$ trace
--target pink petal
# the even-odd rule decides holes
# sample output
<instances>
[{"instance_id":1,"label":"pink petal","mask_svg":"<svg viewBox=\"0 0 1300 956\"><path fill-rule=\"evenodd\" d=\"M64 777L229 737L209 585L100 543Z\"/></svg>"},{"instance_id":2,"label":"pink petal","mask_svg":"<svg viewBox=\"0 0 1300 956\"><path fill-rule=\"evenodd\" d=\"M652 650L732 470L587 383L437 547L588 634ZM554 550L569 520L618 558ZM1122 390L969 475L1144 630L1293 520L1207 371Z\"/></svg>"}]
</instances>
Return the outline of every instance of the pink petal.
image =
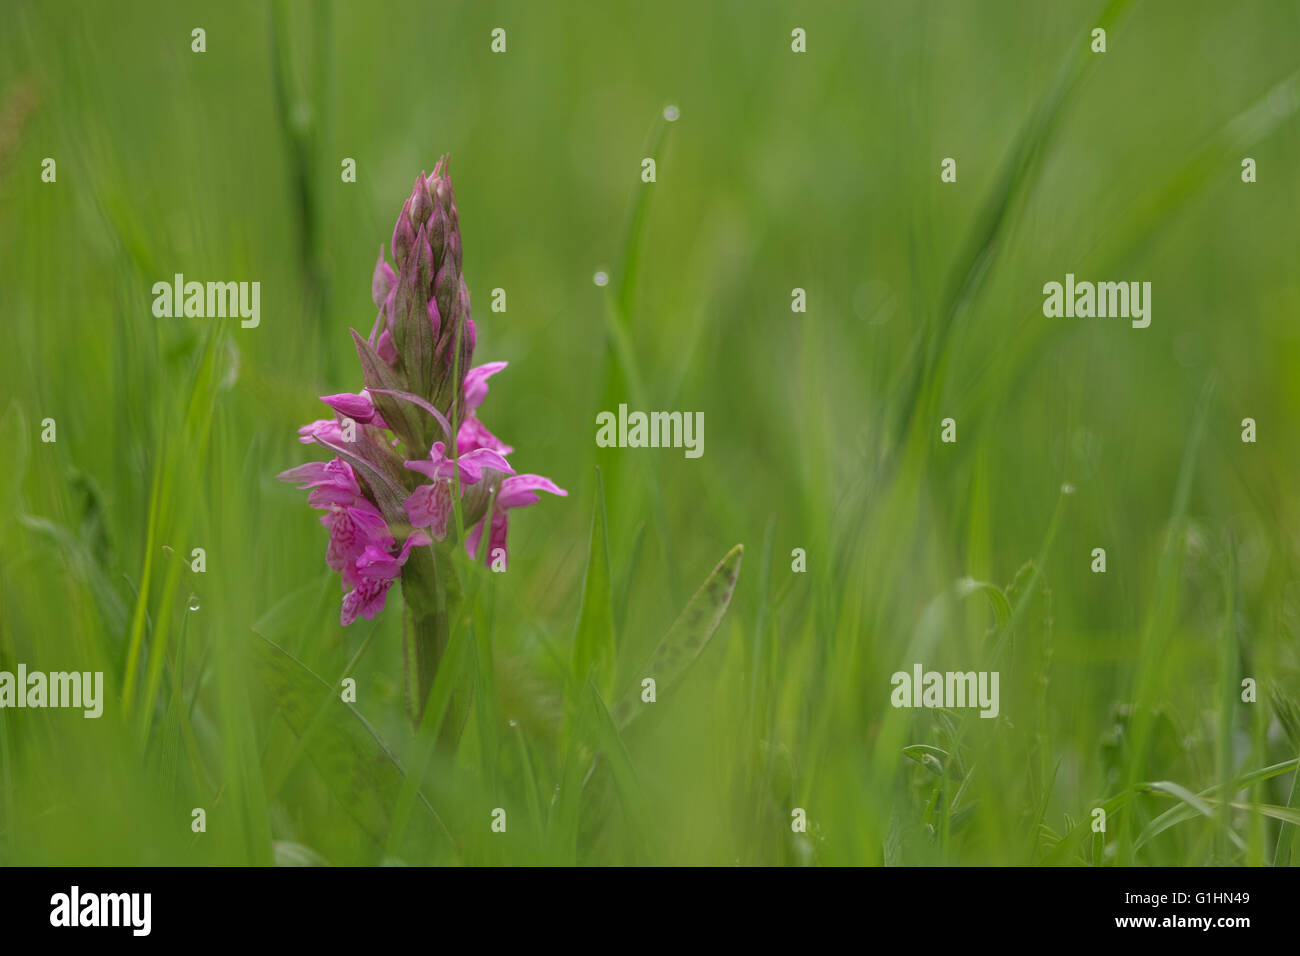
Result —
<instances>
[{"instance_id":1,"label":"pink petal","mask_svg":"<svg viewBox=\"0 0 1300 956\"><path fill-rule=\"evenodd\" d=\"M449 478L455 473L455 467L452 462L445 460L440 461L418 460L408 460L403 463L409 469L424 475L432 480L441 480Z\"/></svg>"},{"instance_id":2,"label":"pink petal","mask_svg":"<svg viewBox=\"0 0 1300 956\"><path fill-rule=\"evenodd\" d=\"M503 455L511 454L514 450L511 446L504 444L484 427L479 419L472 412L461 424L457 438L458 450L462 456L478 448L489 448Z\"/></svg>"},{"instance_id":3,"label":"pink petal","mask_svg":"<svg viewBox=\"0 0 1300 956\"><path fill-rule=\"evenodd\" d=\"M506 509L502 508L496 511L492 517L489 540L489 548L485 560L490 566L498 549L502 551L507 567L508 565L508 552L506 548L506 543L508 527L508 520Z\"/></svg>"},{"instance_id":4,"label":"pink petal","mask_svg":"<svg viewBox=\"0 0 1300 956\"><path fill-rule=\"evenodd\" d=\"M505 553L505 559L508 564L508 551L506 545L508 526L508 520L506 509L497 507L491 517L488 546L482 557L484 564L491 566L494 554L499 548ZM477 560L484 526L486 518L477 524L467 536L466 541L467 552L472 559Z\"/></svg>"},{"instance_id":5,"label":"pink petal","mask_svg":"<svg viewBox=\"0 0 1300 956\"><path fill-rule=\"evenodd\" d=\"M508 363L503 361L489 363L470 369L465 376L463 385L467 410L472 411L478 408L486 397L488 390L487 379L498 372L507 367Z\"/></svg>"},{"instance_id":6,"label":"pink petal","mask_svg":"<svg viewBox=\"0 0 1300 956\"><path fill-rule=\"evenodd\" d=\"M354 622L358 616L371 620L382 610L385 604L386 594L392 581L364 581L359 583L343 599L340 617L340 623L345 627Z\"/></svg>"},{"instance_id":7,"label":"pink petal","mask_svg":"<svg viewBox=\"0 0 1300 956\"><path fill-rule=\"evenodd\" d=\"M413 527L417 528L428 527L434 539L441 541L445 539L448 518L451 513L451 498L448 482L438 481L432 484L419 487L404 501L404 508Z\"/></svg>"},{"instance_id":8,"label":"pink petal","mask_svg":"<svg viewBox=\"0 0 1300 956\"><path fill-rule=\"evenodd\" d=\"M299 488L312 488L308 500L311 507L323 508L334 504L343 505L352 505L360 494L360 489L350 465L338 458L327 462L311 462L283 472L277 477L287 481L297 482Z\"/></svg>"},{"instance_id":9,"label":"pink petal","mask_svg":"<svg viewBox=\"0 0 1300 956\"><path fill-rule=\"evenodd\" d=\"M497 505L507 509L535 504L539 499L536 491L544 491L561 496L567 496L567 492L543 476L532 474L524 474L506 478L502 483L497 499Z\"/></svg>"},{"instance_id":10,"label":"pink petal","mask_svg":"<svg viewBox=\"0 0 1300 956\"><path fill-rule=\"evenodd\" d=\"M421 530L416 529L409 534L397 558L399 565L405 564L413 547L422 546L431 546L433 542L432 537Z\"/></svg>"},{"instance_id":11,"label":"pink petal","mask_svg":"<svg viewBox=\"0 0 1300 956\"><path fill-rule=\"evenodd\" d=\"M321 518L321 522L331 533L326 555L327 566L343 575L345 585L355 584L355 561L369 547L376 545L386 549L392 546L393 539L385 521L376 508L365 499L361 499L355 506L347 507L335 506Z\"/></svg>"},{"instance_id":12,"label":"pink petal","mask_svg":"<svg viewBox=\"0 0 1300 956\"><path fill-rule=\"evenodd\" d=\"M383 547L369 543L353 561L353 570L359 580L392 580L400 573L401 563Z\"/></svg>"},{"instance_id":13,"label":"pink petal","mask_svg":"<svg viewBox=\"0 0 1300 956\"><path fill-rule=\"evenodd\" d=\"M492 469L507 475L514 475L514 470L504 458L494 450L487 448L478 448L459 456L458 461L462 479L465 483L474 484L481 480L483 469Z\"/></svg>"},{"instance_id":14,"label":"pink petal","mask_svg":"<svg viewBox=\"0 0 1300 956\"><path fill-rule=\"evenodd\" d=\"M321 400L339 413L360 423L368 423L374 418L375 414L373 403L368 394L363 391L361 394L343 393L321 396Z\"/></svg>"},{"instance_id":15,"label":"pink petal","mask_svg":"<svg viewBox=\"0 0 1300 956\"><path fill-rule=\"evenodd\" d=\"M376 347L376 354L385 362L391 365L397 361L398 355L390 333L386 328L380 335Z\"/></svg>"},{"instance_id":16,"label":"pink petal","mask_svg":"<svg viewBox=\"0 0 1300 956\"><path fill-rule=\"evenodd\" d=\"M396 275L393 269L384 261L382 243L378 258L372 277L372 298L377 308L382 308L384 301L392 290L396 283Z\"/></svg>"},{"instance_id":17,"label":"pink petal","mask_svg":"<svg viewBox=\"0 0 1300 956\"><path fill-rule=\"evenodd\" d=\"M480 520L469 533L466 538L466 550L471 559L476 559L480 541L483 530L484 521Z\"/></svg>"},{"instance_id":18,"label":"pink petal","mask_svg":"<svg viewBox=\"0 0 1300 956\"><path fill-rule=\"evenodd\" d=\"M297 484L301 489L315 486L329 479L326 470L326 462L309 462L281 472L276 476L280 480Z\"/></svg>"},{"instance_id":19,"label":"pink petal","mask_svg":"<svg viewBox=\"0 0 1300 956\"><path fill-rule=\"evenodd\" d=\"M310 423L299 428L300 442L304 444L312 444L318 437L336 444L342 443L343 438L341 426L336 419L322 419Z\"/></svg>"}]
</instances>

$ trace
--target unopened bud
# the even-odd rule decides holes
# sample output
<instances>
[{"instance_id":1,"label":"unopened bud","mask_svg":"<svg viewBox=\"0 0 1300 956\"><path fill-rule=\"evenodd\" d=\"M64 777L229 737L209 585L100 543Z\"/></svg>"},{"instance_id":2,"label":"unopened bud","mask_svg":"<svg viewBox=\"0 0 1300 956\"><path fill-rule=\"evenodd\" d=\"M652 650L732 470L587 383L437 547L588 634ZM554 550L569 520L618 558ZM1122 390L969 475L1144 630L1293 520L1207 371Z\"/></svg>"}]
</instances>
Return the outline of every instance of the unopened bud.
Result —
<instances>
[{"instance_id":1,"label":"unopened bud","mask_svg":"<svg viewBox=\"0 0 1300 956\"><path fill-rule=\"evenodd\" d=\"M407 257L416 237L409 218L410 203L409 199L404 204L397 220L392 237L392 249L395 262L400 273Z\"/></svg>"}]
</instances>

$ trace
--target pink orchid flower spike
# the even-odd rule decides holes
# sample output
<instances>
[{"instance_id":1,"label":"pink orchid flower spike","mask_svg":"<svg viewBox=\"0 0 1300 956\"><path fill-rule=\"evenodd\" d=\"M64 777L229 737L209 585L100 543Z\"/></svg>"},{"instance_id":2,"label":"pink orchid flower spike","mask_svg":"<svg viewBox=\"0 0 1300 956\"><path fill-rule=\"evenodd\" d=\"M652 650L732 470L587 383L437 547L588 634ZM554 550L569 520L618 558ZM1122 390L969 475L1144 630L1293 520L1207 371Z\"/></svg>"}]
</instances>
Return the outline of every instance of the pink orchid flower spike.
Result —
<instances>
[{"instance_id":1,"label":"pink orchid flower spike","mask_svg":"<svg viewBox=\"0 0 1300 956\"><path fill-rule=\"evenodd\" d=\"M486 525L491 550L505 549L508 511L535 503L541 490L561 496L567 494L546 477L516 474L506 457L514 450L491 432L479 417L488 396L488 380L508 367L503 361L472 365L478 333L471 315L457 205L445 155L430 173L420 172L403 203L387 245L381 245L369 279L375 318L367 336L350 329L361 372L361 390L319 396L334 414L299 427L299 441L326 449L326 459L284 470L278 477L304 490L328 534L324 564L339 576L344 593L339 620L346 626L361 618L372 619L383 609L391 584L399 578L416 664L408 701L426 701L446 637L454 594L437 568L451 557L450 522L472 531L465 544L475 555ZM441 549L437 563L415 549Z\"/></svg>"}]
</instances>

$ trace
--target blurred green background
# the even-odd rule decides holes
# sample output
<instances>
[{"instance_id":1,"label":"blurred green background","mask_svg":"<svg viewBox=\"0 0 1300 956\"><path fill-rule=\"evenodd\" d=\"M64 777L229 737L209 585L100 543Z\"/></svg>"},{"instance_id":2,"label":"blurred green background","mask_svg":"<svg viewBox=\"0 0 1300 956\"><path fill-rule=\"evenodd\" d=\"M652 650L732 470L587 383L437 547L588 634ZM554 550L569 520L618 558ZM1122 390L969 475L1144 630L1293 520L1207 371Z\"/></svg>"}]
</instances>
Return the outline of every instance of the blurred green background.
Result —
<instances>
[{"instance_id":1,"label":"blurred green background","mask_svg":"<svg viewBox=\"0 0 1300 956\"><path fill-rule=\"evenodd\" d=\"M99 721L72 711L0 710L0 863L67 863L1268 864L1289 862L1297 799L1300 316L1300 4L1285 1L1022 2L657 4L4 2L0 20L0 283L8 340L0 355L0 670L104 670L109 701ZM475 362L506 360L481 415L516 450L511 462L570 491L512 516L510 571L474 576L473 660L457 687L474 706L458 747L436 751L404 714L399 590L376 625L338 626L338 579L324 568L325 530L278 472L312 456L294 430L325 411L316 396L362 386L348 328L371 328L370 273L415 175L450 152L478 339ZM603 479L619 687L630 680L696 588L734 543L746 546L735 598L701 658L615 741L583 733L584 691L567 676L598 499L597 466ZM360 713L428 803L328 741L357 720L325 691L319 734L305 747L254 664L261 633L331 683L353 662ZM999 670L1002 715L891 708L889 675L918 661L935 670ZM595 416L619 405L704 412L704 454L595 447ZM150 287L180 271L187 279L261 282L261 327L220 319L155 319ZM1152 323L1042 317L1043 283L1077 278L1152 282ZM1088 50L1095 26L1107 27L1107 53ZM658 182L641 183L641 158L654 155ZM938 441L944 417L957 420L957 444ZM957 183L939 182L944 157L957 159ZM1107 573L1089 571L1094 547L1107 549ZM490 52L492 28L506 29L507 53ZM340 182L342 158L356 159L357 183ZM1091 832L1093 808L1108 809L1106 834ZM490 312L491 289L506 289L507 312ZM1258 443L1239 439L1246 416L1258 421ZM1258 162L1258 183L1241 182L1245 156ZM807 53L791 52L793 28L807 30ZM807 290L807 313L791 312L793 288ZM43 158L57 160L57 182L41 182ZM182 559L204 547L205 574Z\"/></svg>"}]
</instances>

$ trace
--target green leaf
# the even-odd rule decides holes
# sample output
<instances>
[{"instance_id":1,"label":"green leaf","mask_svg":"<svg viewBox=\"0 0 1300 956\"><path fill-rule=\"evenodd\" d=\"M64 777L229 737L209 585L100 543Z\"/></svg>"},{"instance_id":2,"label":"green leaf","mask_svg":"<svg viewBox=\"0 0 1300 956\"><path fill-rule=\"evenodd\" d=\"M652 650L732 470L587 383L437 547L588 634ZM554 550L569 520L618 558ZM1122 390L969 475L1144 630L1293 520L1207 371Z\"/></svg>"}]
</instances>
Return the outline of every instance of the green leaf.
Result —
<instances>
[{"instance_id":1,"label":"green leaf","mask_svg":"<svg viewBox=\"0 0 1300 956\"><path fill-rule=\"evenodd\" d=\"M593 677L598 687L607 682L615 648L612 593L603 481L598 468L596 474L596 495L591 528L588 560L573 653L573 670L579 684Z\"/></svg>"},{"instance_id":2,"label":"green leaf","mask_svg":"<svg viewBox=\"0 0 1300 956\"><path fill-rule=\"evenodd\" d=\"M308 846L288 841L276 841L273 846L275 865L279 867L326 867L330 865L329 861Z\"/></svg>"},{"instance_id":3,"label":"green leaf","mask_svg":"<svg viewBox=\"0 0 1300 956\"><path fill-rule=\"evenodd\" d=\"M1012 615L1012 607L1008 599L1001 589L990 583L978 581L969 577L958 580L955 585L956 591L959 597L964 598L978 592L984 594L988 599L993 609L999 630L1005 628L1010 622Z\"/></svg>"},{"instance_id":4,"label":"green leaf","mask_svg":"<svg viewBox=\"0 0 1300 956\"><path fill-rule=\"evenodd\" d=\"M620 318L625 321L632 311L642 259L641 249L647 233L648 213L650 201L656 190L639 187L635 191L635 197L626 235L617 283L617 293L616 304ZM657 165L663 160L671 126L664 118L656 118L651 128L643 156L652 157ZM626 370L632 380L640 380L634 365ZM629 352L625 358L634 359L634 353Z\"/></svg>"},{"instance_id":5,"label":"green leaf","mask_svg":"<svg viewBox=\"0 0 1300 956\"><path fill-rule=\"evenodd\" d=\"M1296 826L1300 826L1300 810L1276 805L1241 802L1234 801L1229 804L1233 808L1259 814ZM1217 804L1217 800L1210 801Z\"/></svg>"},{"instance_id":6,"label":"green leaf","mask_svg":"<svg viewBox=\"0 0 1300 956\"><path fill-rule=\"evenodd\" d=\"M1173 795L1183 801L1185 805L1177 807L1160 815L1144 828L1135 845L1140 846L1155 836L1176 824L1192 818L1198 813L1213 819L1212 807L1225 805L1221 798L1193 794L1178 785L1166 782L1143 784L1142 789ZM1232 808L1258 814L1295 826L1300 826L1300 809L1275 805L1233 801L1228 801L1226 805ZM1245 844L1233 831L1227 830L1228 836L1239 849L1245 850ZM1274 765L1270 770L1294 765L1294 760L1284 764ZM1245 789L1237 785L1236 790Z\"/></svg>"},{"instance_id":7,"label":"green leaf","mask_svg":"<svg viewBox=\"0 0 1300 956\"><path fill-rule=\"evenodd\" d=\"M315 441L336 454L362 473L374 494L376 502L388 523L399 526L404 525L407 520L403 505L407 492L394 478L386 474L373 462L340 445L317 436Z\"/></svg>"},{"instance_id":8,"label":"green leaf","mask_svg":"<svg viewBox=\"0 0 1300 956\"><path fill-rule=\"evenodd\" d=\"M417 796L422 800L417 785L433 756L452 698L454 688L460 681L472 654L472 638L462 633L450 639L448 647L430 687L427 700L420 703L422 707L412 770L403 782L385 841L386 856L394 856L404 836Z\"/></svg>"},{"instance_id":9,"label":"green leaf","mask_svg":"<svg viewBox=\"0 0 1300 956\"><path fill-rule=\"evenodd\" d=\"M548 843L552 859L560 865L571 865L577 863L577 846L582 793L586 777L591 767L591 753L580 734L572 734L569 739L565 754L559 789L548 822Z\"/></svg>"},{"instance_id":10,"label":"green leaf","mask_svg":"<svg viewBox=\"0 0 1300 956\"><path fill-rule=\"evenodd\" d=\"M638 524L633 534L632 545L626 552L626 561L619 584L615 591L614 624L616 633L622 630L626 620L626 614L634 581L638 574L645 536L646 526L644 521Z\"/></svg>"},{"instance_id":11,"label":"green leaf","mask_svg":"<svg viewBox=\"0 0 1300 956\"><path fill-rule=\"evenodd\" d=\"M643 257L642 249L648 230L648 208L656 189L640 187L635 189L633 203L625 235L622 252L614 283L605 292L605 325L609 351L615 360L606 367L605 396L630 395L634 407L644 407L647 394L630 327L633 307ZM661 162L671 126L660 116L652 125L643 156L653 158L657 164Z\"/></svg>"},{"instance_id":12,"label":"green leaf","mask_svg":"<svg viewBox=\"0 0 1300 956\"><path fill-rule=\"evenodd\" d=\"M614 715L618 727L625 727L640 711L640 680L645 677L654 677L657 693L677 682L704 649L727 610L738 578L744 546L738 543L718 564L692 598L645 664L633 677L633 682L615 710Z\"/></svg>"},{"instance_id":13,"label":"green leaf","mask_svg":"<svg viewBox=\"0 0 1300 956\"><path fill-rule=\"evenodd\" d=\"M1197 816L1213 816L1209 809L1223 804L1223 800L1208 794L1222 787L1213 787L1192 798L1196 803L1186 800L1178 806L1161 814L1142 830L1134 847L1139 847L1174 826ZM1296 769L1297 760L1287 760L1249 773L1229 784L1229 792L1240 792L1261 782ZM1300 809L1270 804L1251 804L1232 801L1228 805L1300 827ZM1187 793L1183 788L1171 783L1144 783L1139 789L1166 793L1183 798L1171 788ZM1243 849L1243 844L1234 840Z\"/></svg>"},{"instance_id":14,"label":"green leaf","mask_svg":"<svg viewBox=\"0 0 1300 956\"><path fill-rule=\"evenodd\" d=\"M68 568L77 578L85 581L102 616L108 634L115 638L126 630L128 619L126 606L107 573L85 543L73 532L64 526L36 515L22 515L19 520L22 526L59 548Z\"/></svg>"},{"instance_id":15,"label":"green leaf","mask_svg":"<svg viewBox=\"0 0 1300 956\"><path fill-rule=\"evenodd\" d=\"M389 830L392 809L396 806L406 777L396 759L361 715L341 700L338 691L273 642L258 634L251 645L256 669L290 728L301 738L307 754L336 798L362 829L382 844ZM450 841L450 835L435 811L421 793L420 804L428 812L420 816L430 833L439 828Z\"/></svg>"},{"instance_id":16,"label":"green leaf","mask_svg":"<svg viewBox=\"0 0 1300 956\"><path fill-rule=\"evenodd\" d=\"M421 457L427 454L428 444L424 441L426 430L418 412L411 404L393 397L390 393L394 391L404 391L405 382L378 356L368 342L354 329L350 329L362 368L365 385L370 391L374 405L394 433L401 437L412 457Z\"/></svg>"},{"instance_id":17,"label":"green leaf","mask_svg":"<svg viewBox=\"0 0 1300 956\"><path fill-rule=\"evenodd\" d=\"M1141 831L1134 844L1135 851L1152 838L1177 823L1196 818L1197 814L1214 820L1213 812L1210 806L1215 800L1194 794L1179 785L1165 781L1140 785L1136 790L1154 792L1176 797L1181 801L1181 805L1155 818ZM1229 829L1228 836L1240 850L1246 848L1238 836Z\"/></svg>"},{"instance_id":18,"label":"green leaf","mask_svg":"<svg viewBox=\"0 0 1300 956\"><path fill-rule=\"evenodd\" d=\"M1277 842L1275 848L1273 866L1289 866L1292 853L1292 845L1294 841L1295 829L1284 826L1279 828ZM1300 769L1293 774L1288 797L1287 806L1294 809L1300 809Z\"/></svg>"},{"instance_id":19,"label":"green leaf","mask_svg":"<svg viewBox=\"0 0 1300 956\"><path fill-rule=\"evenodd\" d=\"M337 599L338 588L333 579L333 572L325 571L316 579L288 593L257 619L251 628L260 636L291 650L290 638L300 633L306 625L316 624L321 620L326 603L331 598Z\"/></svg>"},{"instance_id":20,"label":"green leaf","mask_svg":"<svg viewBox=\"0 0 1300 956\"><path fill-rule=\"evenodd\" d=\"M1182 803L1152 820L1144 829L1135 842L1135 850L1152 838L1175 824L1195 817L1201 812L1188 803ZM1235 779L1229 786L1231 792L1235 793L1264 781L1296 769L1300 759L1294 758L1287 761L1254 770ZM1205 802L1213 802L1210 795L1216 792L1219 787L1212 787L1203 791L1199 795ZM1146 785L1140 785L1137 789L1143 789ZM1107 813L1112 812L1108 806Z\"/></svg>"},{"instance_id":21,"label":"green leaf","mask_svg":"<svg viewBox=\"0 0 1300 956\"><path fill-rule=\"evenodd\" d=\"M1022 124L996 176L953 267L935 320L922 330L915 355L910 357L897 414L897 436L906 435L927 396L933 397L943 375L936 375L953 344L955 330L970 316L1006 246L1008 236L1017 221L1016 215L1039 179L1046 155L1081 79L1097 61L1086 45L1078 42L1060 62L1054 82ZM1110 0L1096 17L1096 23L1111 30L1132 0Z\"/></svg>"},{"instance_id":22,"label":"green leaf","mask_svg":"<svg viewBox=\"0 0 1300 956\"><path fill-rule=\"evenodd\" d=\"M923 744L912 744L902 748L903 755L919 764L936 776L943 777L950 758L949 753L941 748Z\"/></svg>"},{"instance_id":23,"label":"green leaf","mask_svg":"<svg viewBox=\"0 0 1300 956\"><path fill-rule=\"evenodd\" d=\"M1154 791L1174 796L1202 815L1212 817L1213 813L1208 803L1200 797L1180 785L1167 781L1158 781L1143 785L1142 790Z\"/></svg>"},{"instance_id":24,"label":"green leaf","mask_svg":"<svg viewBox=\"0 0 1300 956\"><path fill-rule=\"evenodd\" d=\"M28 457L29 439L25 413L16 400L12 400L0 420L0 449L3 449L7 464L0 472L0 527L7 527L10 518L19 513L19 500Z\"/></svg>"},{"instance_id":25,"label":"green leaf","mask_svg":"<svg viewBox=\"0 0 1300 956\"><path fill-rule=\"evenodd\" d=\"M616 726L595 684L589 681L587 685L588 711L588 724L593 743L599 746L600 752L611 771L622 803L637 832L643 832L640 825L641 811L640 785L632 761Z\"/></svg>"}]
</instances>

